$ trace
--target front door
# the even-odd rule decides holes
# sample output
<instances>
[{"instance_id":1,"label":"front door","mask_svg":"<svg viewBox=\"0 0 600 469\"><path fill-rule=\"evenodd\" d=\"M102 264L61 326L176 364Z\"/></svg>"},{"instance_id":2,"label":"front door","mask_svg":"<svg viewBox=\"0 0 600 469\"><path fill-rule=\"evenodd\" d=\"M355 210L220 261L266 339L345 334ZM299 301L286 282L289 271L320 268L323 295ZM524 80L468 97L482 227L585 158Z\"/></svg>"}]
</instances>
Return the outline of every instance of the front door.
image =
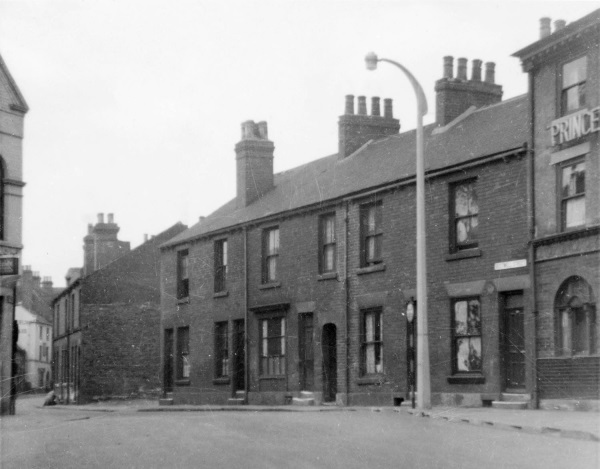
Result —
<instances>
[{"instance_id":1,"label":"front door","mask_svg":"<svg viewBox=\"0 0 600 469\"><path fill-rule=\"evenodd\" d=\"M241 391L245 390L245 329L244 320L234 320L233 341L233 385L234 391Z\"/></svg>"},{"instance_id":2,"label":"front door","mask_svg":"<svg viewBox=\"0 0 600 469\"><path fill-rule=\"evenodd\" d=\"M174 369L173 364L174 359L173 352L174 338L173 329L166 329L164 339L164 361L163 366L164 393L171 393L173 390L173 373Z\"/></svg>"},{"instance_id":3,"label":"front door","mask_svg":"<svg viewBox=\"0 0 600 469\"><path fill-rule=\"evenodd\" d=\"M301 390L308 391L312 391L314 383L314 361L313 338L313 315L309 313L307 314L301 314L299 317L299 369Z\"/></svg>"},{"instance_id":4,"label":"front door","mask_svg":"<svg viewBox=\"0 0 600 469\"><path fill-rule=\"evenodd\" d=\"M322 339L323 369L323 400L326 402L333 402L336 400L337 386L337 341L336 326L330 323L323 326Z\"/></svg>"},{"instance_id":5,"label":"front door","mask_svg":"<svg viewBox=\"0 0 600 469\"><path fill-rule=\"evenodd\" d=\"M503 300L504 308L503 314L504 318L503 345L504 381L504 386L505 390L512 391L524 390L526 386L525 379L525 350L524 327L524 319L523 296L522 292L507 293Z\"/></svg>"}]
</instances>

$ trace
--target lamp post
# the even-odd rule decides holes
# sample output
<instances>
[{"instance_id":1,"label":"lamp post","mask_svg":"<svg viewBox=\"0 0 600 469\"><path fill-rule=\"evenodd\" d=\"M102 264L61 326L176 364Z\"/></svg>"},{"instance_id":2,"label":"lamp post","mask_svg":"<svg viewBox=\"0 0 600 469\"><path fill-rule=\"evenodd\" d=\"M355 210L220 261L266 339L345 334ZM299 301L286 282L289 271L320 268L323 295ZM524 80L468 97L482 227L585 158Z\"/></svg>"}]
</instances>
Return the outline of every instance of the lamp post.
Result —
<instances>
[{"instance_id":1,"label":"lamp post","mask_svg":"<svg viewBox=\"0 0 600 469\"><path fill-rule=\"evenodd\" d=\"M416 158L416 210L417 214L416 227L416 289L417 296L416 300L417 312L417 407L422 410L431 408L429 353L427 316L426 257L425 220L425 190L423 128L423 117L427 112L427 101L421 86L409 70L395 61L379 57L371 51L365 58L367 70L376 70L378 62L387 62L397 67L406 75L412 86L417 98Z\"/></svg>"}]
</instances>

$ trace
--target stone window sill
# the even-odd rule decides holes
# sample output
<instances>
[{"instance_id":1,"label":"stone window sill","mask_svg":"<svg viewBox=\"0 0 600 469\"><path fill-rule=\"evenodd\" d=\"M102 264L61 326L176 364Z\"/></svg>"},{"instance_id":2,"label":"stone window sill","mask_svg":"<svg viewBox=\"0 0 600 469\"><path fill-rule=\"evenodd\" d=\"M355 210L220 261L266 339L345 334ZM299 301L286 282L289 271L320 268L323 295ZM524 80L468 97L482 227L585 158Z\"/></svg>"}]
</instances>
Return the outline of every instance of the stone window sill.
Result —
<instances>
[{"instance_id":1,"label":"stone window sill","mask_svg":"<svg viewBox=\"0 0 600 469\"><path fill-rule=\"evenodd\" d=\"M364 267L356 269L355 272L358 275L362 275L371 273L376 272L385 271L386 267L385 263L381 263L372 266Z\"/></svg>"},{"instance_id":2,"label":"stone window sill","mask_svg":"<svg viewBox=\"0 0 600 469\"><path fill-rule=\"evenodd\" d=\"M190 302L190 301L189 297L187 297L183 298L177 299L177 303L178 305L185 304L189 304Z\"/></svg>"},{"instance_id":3,"label":"stone window sill","mask_svg":"<svg viewBox=\"0 0 600 469\"><path fill-rule=\"evenodd\" d=\"M478 257L482 255L481 249L477 248L472 248L474 249L469 249L449 254L446 257L446 261L452 261L471 258Z\"/></svg>"},{"instance_id":4,"label":"stone window sill","mask_svg":"<svg viewBox=\"0 0 600 469\"><path fill-rule=\"evenodd\" d=\"M213 380L213 384L218 385L222 385L229 384L230 382L230 378L228 377L222 377L218 378L214 378Z\"/></svg>"},{"instance_id":5,"label":"stone window sill","mask_svg":"<svg viewBox=\"0 0 600 469\"><path fill-rule=\"evenodd\" d=\"M485 376L478 374L456 374L458 375L447 376L447 380L449 384L485 384Z\"/></svg>"},{"instance_id":6,"label":"stone window sill","mask_svg":"<svg viewBox=\"0 0 600 469\"><path fill-rule=\"evenodd\" d=\"M281 287L281 282L272 282L270 283L260 284L258 288L261 290L265 290L270 289L277 288Z\"/></svg>"},{"instance_id":7,"label":"stone window sill","mask_svg":"<svg viewBox=\"0 0 600 469\"><path fill-rule=\"evenodd\" d=\"M190 380L188 379L177 379L179 380L175 380L174 384L177 386L189 386L190 384Z\"/></svg>"},{"instance_id":8,"label":"stone window sill","mask_svg":"<svg viewBox=\"0 0 600 469\"><path fill-rule=\"evenodd\" d=\"M213 298L221 298L226 297L229 295L228 290L223 290L225 291L216 292L213 294Z\"/></svg>"},{"instance_id":9,"label":"stone window sill","mask_svg":"<svg viewBox=\"0 0 600 469\"><path fill-rule=\"evenodd\" d=\"M385 380L383 376L384 375L374 375L372 376L367 376L359 378L356 380L357 385L381 385Z\"/></svg>"},{"instance_id":10,"label":"stone window sill","mask_svg":"<svg viewBox=\"0 0 600 469\"><path fill-rule=\"evenodd\" d=\"M317 277L318 281L335 280L339 279L338 278L338 273L336 272L329 272L321 274Z\"/></svg>"},{"instance_id":11,"label":"stone window sill","mask_svg":"<svg viewBox=\"0 0 600 469\"><path fill-rule=\"evenodd\" d=\"M261 375L263 376L259 376L259 380L284 380L286 379L286 375Z\"/></svg>"}]
</instances>

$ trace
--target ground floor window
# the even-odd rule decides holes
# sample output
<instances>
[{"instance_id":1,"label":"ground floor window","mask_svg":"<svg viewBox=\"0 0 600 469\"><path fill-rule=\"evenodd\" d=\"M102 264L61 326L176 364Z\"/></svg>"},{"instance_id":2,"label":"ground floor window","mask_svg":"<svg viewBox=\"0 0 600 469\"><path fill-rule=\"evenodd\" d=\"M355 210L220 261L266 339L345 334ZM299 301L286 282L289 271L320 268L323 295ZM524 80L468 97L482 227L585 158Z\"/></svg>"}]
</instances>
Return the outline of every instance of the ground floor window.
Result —
<instances>
[{"instance_id":1,"label":"ground floor window","mask_svg":"<svg viewBox=\"0 0 600 469\"><path fill-rule=\"evenodd\" d=\"M453 357L453 373L466 372L482 372L482 356L481 317L480 302L478 298L464 298L454 300L452 305Z\"/></svg>"},{"instance_id":2,"label":"ground floor window","mask_svg":"<svg viewBox=\"0 0 600 469\"><path fill-rule=\"evenodd\" d=\"M189 348L189 327L181 327L177 329L177 368L177 379L189 379L190 375Z\"/></svg>"},{"instance_id":3,"label":"ground floor window","mask_svg":"<svg viewBox=\"0 0 600 469\"><path fill-rule=\"evenodd\" d=\"M285 359L286 351L286 344L285 340L286 328L286 321L285 317L272 317L260 319L260 341L261 345L260 352L260 374L265 376L282 375L286 373L286 363Z\"/></svg>"},{"instance_id":4,"label":"ground floor window","mask_svg":"<svg viewBox=\"0 0 600 469\"><path fill-rule=\"evenodd\" d=\"M217 378L229 377L229 359L228 322L219 322L215 324L215 374Z\"/></svg>"},{"instance_id":5,"label":"ground floor window","mask_svg":"<svg viewBox=\"0 0 600 469\"><path fill-rule=\"evenodd\" d=\"M379 374L383 372L383 355L382 312L381 308L375 308L361 311L362 318L361 331L361 375L366 375Z\"/></svg>"},{"instance_id":6,"label":"ground floor window","mask_svg":"<svg viewBox=\"0 0 600 469\"><path fill-rule=\"evenodd\" d=\"M597 353L597 334L596 307L592 289L582 277L574 276L563 282L556 295L555 304L557 321L557 355L587 355Z\"/></svg>"}]
</instances>

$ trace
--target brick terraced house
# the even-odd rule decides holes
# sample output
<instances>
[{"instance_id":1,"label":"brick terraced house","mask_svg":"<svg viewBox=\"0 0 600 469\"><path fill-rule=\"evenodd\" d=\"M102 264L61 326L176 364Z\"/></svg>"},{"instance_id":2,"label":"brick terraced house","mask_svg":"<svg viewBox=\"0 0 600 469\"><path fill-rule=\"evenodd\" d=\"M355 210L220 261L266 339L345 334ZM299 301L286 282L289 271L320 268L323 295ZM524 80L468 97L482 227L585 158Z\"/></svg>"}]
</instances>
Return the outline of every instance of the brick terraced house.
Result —
<instances>
[{"instance_id":1,"label":"brick terraced house","mask_svg":"<svg viewBox=\"0 0 600 469\"><path fill-rule=\"evenodd\" d=\"M597 304L600 288L600 9L568 25L562 20L556 20L552 31L550 18L541 19L540 40L513 54L521 59L524 71L529 75L530 110L532 114L531 140L535 154L531 170L534 176L531 188L535 203L531 269L536 282L532 286L535 298L536 326L537 389L540 406L544 408L597 409L600 396L600 323L597 317Z\"/></svg>"},{"instance_id":2,"label":"brick terraced house","mask_svg":"<svg viewBox=\"0 0 600 469\"><path fill-rule=\"evenodd\" d=\"M159 354L160 316L159 246L184 230L186 226L178 223L130 251L129 243L117 239L119 228L110 213L105 224L103 213L98 215L98 224L88 226L88 233L84 239L84 269L70 269L67 278L67 288L54 299L54 359L55 393L62 403L83 403L94 399L148 395L158 395L160 388Z\"/></svg>"},{"instance_id":3,"label":"brick terraced house","mask_svg":"<svg viewBox=\"0 0 600 469\"><path fill-rule=\"evenodd\" d=\"M334 402L343 405L398 405L409 396L409 344L406 308L415 298L415 131L400 132L400 122L393 117L392 102L373 97L368 114L366 97L346 96L345 112L339 119L339 145L336 153L280 173L273 173L274 143L268 139L267 123L243 122L242 135L236 146L237 195L232 200L162 246L162 310L163 403L196 403L305 404ZM467 78L467 59L459 58L455 74L453 57L445 57L443 78L436 82L436 122L425 127L427 256L432 400L436 404L480 406L516 393L527 403L534 387L534 328L528 255L529 227L528 169L530 165L528 96L502 101L502 87L496 84L493 65L474 60Z\"/></svg>"}]
</instances>

